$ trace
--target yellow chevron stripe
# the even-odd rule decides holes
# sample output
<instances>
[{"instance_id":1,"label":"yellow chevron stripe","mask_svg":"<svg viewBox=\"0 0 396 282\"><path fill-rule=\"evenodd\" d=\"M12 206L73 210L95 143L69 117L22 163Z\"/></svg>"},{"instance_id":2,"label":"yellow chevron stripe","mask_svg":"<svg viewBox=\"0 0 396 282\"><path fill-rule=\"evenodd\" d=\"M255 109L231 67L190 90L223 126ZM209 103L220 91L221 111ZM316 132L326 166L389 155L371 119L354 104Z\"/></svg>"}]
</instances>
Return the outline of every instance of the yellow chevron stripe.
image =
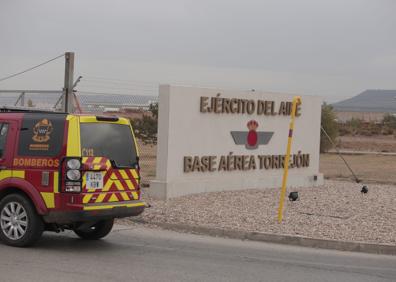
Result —
<instances>
[{"instance_id":1,"label":"yellow chevron stripe","mask_svg":"<svg viewBox=\"0 0 396 282\"><path fill-rule=\"evenodd\" d=\"M108 159L106 162L106 170L109 170L111 167L111 163Z\"/></svg>"},{"instance_id":2,"label":"yellow chevron stripe","mask_svg":"<svg viewBox=\"0 0 396 282\"><path fill-rule=\"evenodd\" d=\"M132 183L128 176L128 174L124 171L126 170L119 170L120 173L127 185L129 189L130 190L134 190L135 188Z\"/></svg>"},{"instance_id":3,"label":"yellow chevron stripe","mask_svg":"<svg viewBox=\"0 0 396 282\"><path fill-rule=\"evenodd\" d=\"M123 178L124 179L129 179L129 178L126 172L124 171L126 170L119 170L119 172Z\"/></svg>"},{"instance_id":4,"label":"yellow chevron stripe","mask_svg":"<svg viewBox=\"0 0 396 282\"><path fill-rule=\"evenodd\" d=\"M111 187L114 181L110 178L109 178L107 182L105 184L102 190L103 192L108 191Z\"/></svg>"},{"instance_id":5,"label":"yellow chevron stripe","mask_svg":"<svg viewBox=\"0 0 396 282\"><path fill-rule=\"evenodd\" d=\"M102 161L102 157L95 157L93 161L93 164L98 164Z\"/></svg>"},{"instance_id":6,"label":"yellow chevron stripe","mask_svg":"<svg viewBox=\"0 0 396 282\"><path fill-rule=\"evenodd\" d=\"M85 188L86 186L86 178L85 173L82 180L82 187Z\"/></svg>"},{"instance_id":7,"label":"yellow chevron stripe","mask_svg":"<svg viewBox=\"0 0 396 282\"><path fill-rule=\"evenodd\" d=\"M137 192L132 192L132 195L134 200L138 200L139 197Z\"/></svg>"},{"instance_id":8,"label":"yellow chevron stripe","mask_svg":"<svg viewBox=\"0 0 396 282\"><path fill-rule=\"evenodd\" d=\"M132 175L135 179L138 179L139 177L136 171L137 170L131 169L130 171Z\"/></svg>"},{"instance_id":9,"label":"yellow chevron stripe","mask_svg":"<svg viewBox=\"0 0 396 282\"><path fill-rule=\"evenodd\" d=\"M109 202L118 202L119 201L115 193L113 193L109 199L108 203Z\"/></svg>"},{"instance_id":10,"label":"yellow chevron stripe","mask_svg":"<svg viewBox=\"0 0 396 282\"><path fill-rule=\"evenodd\" d=\"M127 179L129 180L125 180L125 182L126 182L129 189L130 190L135 190L136 186L135 188L131 180Z\"/></svg>"},{"instance_id":11,"label":"yellow chevron stripe","mask_svg":"<svg viewBox=\"0 0 396 282\"><path fill-rule=\"evenodd\" d=\"M100 170L102 166L99 164L95 164L93 167L94 170Z\"/></svg>"},{"instance_id":12,"label":"yellow chevron stripe","mask_svg":"<svg viewBox=\"0 0 396 282\"><path fill-rule=\"evenodd\" d=\"M93 195L94 194L86 194L83 198L83 204L84 204L88 203L91 199Z\"/></svg>"},{"instance_id":13,"label":"yellow chevron stripe","mask_svg":"<svg viewBox=\"0 0 396 282\"><path fill-rule=\"evenodd\" d=\"M115 180L114 182L118 190L123 191L125 190L123 186L119 180Z\"/></svg>"},{"instance_id":14,"label":"yellow chevron stripe","mask_svg":"<svg viewBox=\"0 0 396 282\"><path fill-rule=\"evenodd\" d=\"M95 203L102 203L107 193L102 193L100 194L99 195L97 199L96 199Z\"/></svg>"},{"instance_id":15,"label":"yellow chevron stripe","mask_svg":"<svg viewBox=\"0 0 396 282\"><path fill-rule=\"evenodd\" d=\"M126 192L122 192L120 193L124 201L125 200L126 201L131 200L127 193Z\"/></svg>"}]
</instances>

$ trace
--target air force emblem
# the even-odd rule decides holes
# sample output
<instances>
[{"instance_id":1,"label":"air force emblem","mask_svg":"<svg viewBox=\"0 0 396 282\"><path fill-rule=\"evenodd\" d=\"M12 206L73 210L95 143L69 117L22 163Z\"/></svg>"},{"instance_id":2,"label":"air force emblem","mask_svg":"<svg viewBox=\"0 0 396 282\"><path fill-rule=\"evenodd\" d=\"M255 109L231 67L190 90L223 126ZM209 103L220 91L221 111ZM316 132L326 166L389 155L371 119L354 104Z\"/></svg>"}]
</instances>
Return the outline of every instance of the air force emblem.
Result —
<instances>
[{"instance_id":1,"label":"air force emblem","mask_svg":"<svg viewBox=\"0 0 396 282\"><path fill-rule=\"evenodd\" d=\"M264 145L268 144L273 135L274 132L272 132L256 131L259 125L257 121L253 120L250 120L247 124L247 129L248 127L249 131L231 131L231 134L234 141L236 145L245 145L246 149L252 150L253 149L257 149L259 145Z\"/></svg>"}]
</instances>

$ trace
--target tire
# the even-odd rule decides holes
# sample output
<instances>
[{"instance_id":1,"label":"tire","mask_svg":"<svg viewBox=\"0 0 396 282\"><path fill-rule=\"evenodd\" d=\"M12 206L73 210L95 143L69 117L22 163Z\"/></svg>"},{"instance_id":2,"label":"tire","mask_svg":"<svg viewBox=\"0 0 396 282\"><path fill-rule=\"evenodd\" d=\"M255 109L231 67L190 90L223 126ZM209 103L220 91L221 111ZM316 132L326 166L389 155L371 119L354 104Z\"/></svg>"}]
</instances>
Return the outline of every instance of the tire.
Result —
<instances>
[{"instance_id":1,"label":"tire","mask_svg":"<svg viewBox=\"0 0 396 282\"><path fill-rule=\"evenodd\" d=\"M84 229L74 229L74 232L81 238L87 240L97 240L102 238L108 235L111 231L113 227L114 222L114 218L109 220L103 220L98 222L92 226L88 228Z\"/></svg>"},{"instance_id":2,"label":"tire","mask_svg":"<svg viewBox=\"0 0 396 282\"><path fill-rule=\"evenodd\" d=\"M4 197L0 202L0 239L7 245L18 247L25 247L33 245L41 236L44 230L44 224L41 217L37 213L35 208L28 198L20 194L11 194Z\"/></svg>"}]
</instances>

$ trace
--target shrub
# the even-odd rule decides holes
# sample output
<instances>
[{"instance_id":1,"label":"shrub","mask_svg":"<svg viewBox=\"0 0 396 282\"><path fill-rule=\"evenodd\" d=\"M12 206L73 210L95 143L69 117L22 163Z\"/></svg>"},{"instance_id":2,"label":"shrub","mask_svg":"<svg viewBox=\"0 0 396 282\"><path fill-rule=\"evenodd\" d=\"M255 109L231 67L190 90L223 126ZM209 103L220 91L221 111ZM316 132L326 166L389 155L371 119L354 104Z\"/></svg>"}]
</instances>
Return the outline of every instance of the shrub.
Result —
<instances>
[{"instance_id":1,"label":"shrub","mask_svg":"<svg viewBox=\"0 0 396 282\"><path fill-rule=\"evenodd\" d=\"M363 122L360 119L356 118L352 118L352 119L346 122L346 126L350 128L350 131L352 135L355 135L359 133L359 130L361 130Z\"/></svg>"},{"instance_id":2,"label":"shrub","mask_svg":"<svg viewBox=\"0 0 396 282\"><path fill-rule=\"evenodd\" d=\"M338 125L336 121L336 116L331 105L327 105L325 102L322 106L321 124L322 128L326 131L329 136L334 143L339 134ZM332 143L324 133L322 129L321 131L320 140L320 152L325 152L332 148L333 147Z\"/></svg>"},{"instance_id":3,"label":"shrub","mask_svg":"<svg viewBox=\"0 0 396 282\"><path fill-rule=\"evenodd\" d=\"M135 136L145 144L156 144L157 142L158 119L158 103L154 103L156 104L151 104L149 109L150 113L149 115L143 115L143 117L138 119L131 120L134 130Z\"/></svg>"},{"instance_id":4,"label":"shrub","mask_svg":"<svg viewBox=\"0 0 396 282\"><path fill-rule=\"evenodd\" d=\"M388 127L392 129L396 129L396 117L394 115L390 114L386 114L383 119L382 123Z\"/></svg>"}]
</instances>

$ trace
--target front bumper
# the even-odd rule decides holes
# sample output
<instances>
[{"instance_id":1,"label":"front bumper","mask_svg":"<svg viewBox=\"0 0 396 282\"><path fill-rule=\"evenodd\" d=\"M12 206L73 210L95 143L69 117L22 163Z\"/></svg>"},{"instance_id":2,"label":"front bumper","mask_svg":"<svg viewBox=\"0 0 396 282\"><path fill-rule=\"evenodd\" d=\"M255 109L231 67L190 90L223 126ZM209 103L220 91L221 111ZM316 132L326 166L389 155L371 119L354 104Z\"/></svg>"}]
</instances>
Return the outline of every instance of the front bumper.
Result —
<instances>
[{"instance_id":1,"label":"front bumper","mask_svg":"<svg viewBox=\"0 0 396 282\"><path fill-rule=\"evenodd\" d=\"M67 224L77 223L100 220L104 219L119 218L134 216L140 215L144 210L146 204L142 201L136 201L131 201L112 204L107 203L101 204L88 204L82 206L82 210L76 211L51 211L46 215L43 216L43 218L46 223Z\"/></svg>"}]
</instances>

